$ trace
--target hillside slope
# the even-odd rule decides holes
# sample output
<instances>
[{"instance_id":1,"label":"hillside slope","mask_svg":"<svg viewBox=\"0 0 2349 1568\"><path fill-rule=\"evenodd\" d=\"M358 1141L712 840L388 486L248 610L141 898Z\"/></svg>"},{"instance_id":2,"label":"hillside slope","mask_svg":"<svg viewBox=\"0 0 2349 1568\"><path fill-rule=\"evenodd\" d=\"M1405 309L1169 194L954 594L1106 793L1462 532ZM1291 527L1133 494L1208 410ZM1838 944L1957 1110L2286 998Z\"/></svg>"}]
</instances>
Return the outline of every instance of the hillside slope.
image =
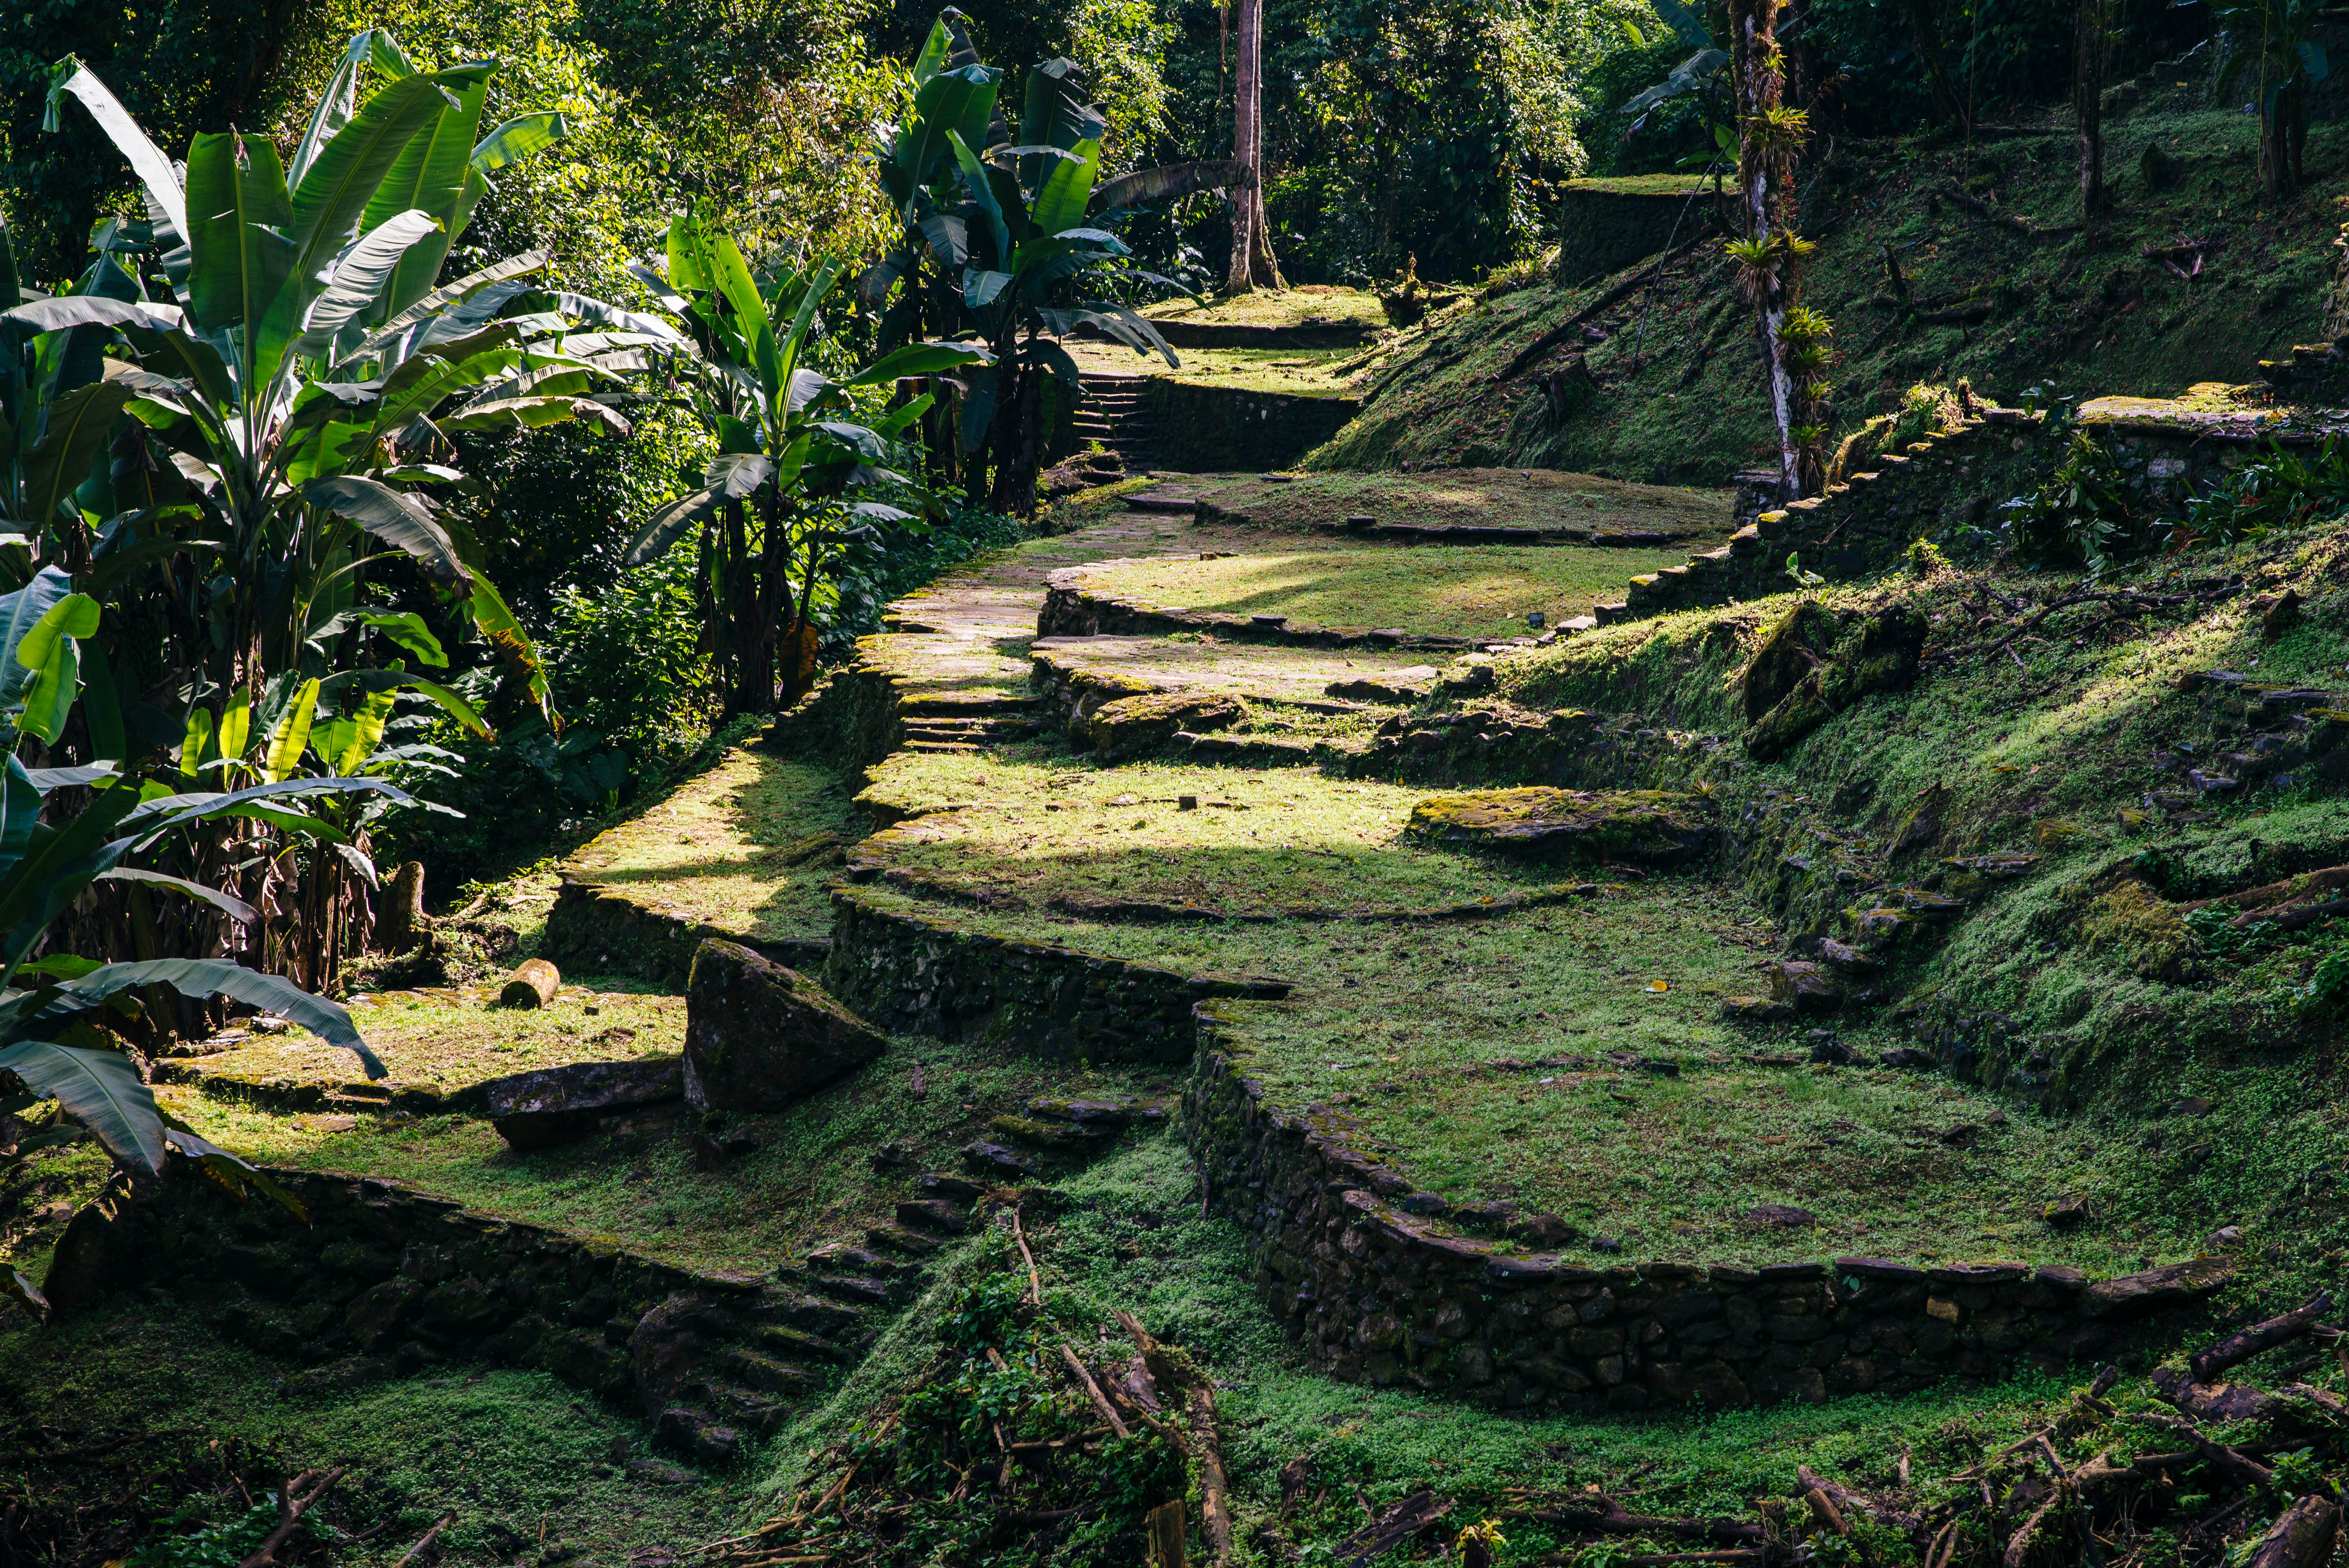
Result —
<instances>
[{"instance_id":1,"label":"hillside slope","mask_svg":"<svg viewBox=\"0 0 2349 1568\"><path fill-rule=\"evenodd\" d=\"M1838 437L1894 408L1909 384L1968 378L1977 391L2012 401L2034 386L2067 394L2170 396L2199 381L2251 381L2259 360L2323 332L2341 201L2349 195L2349 126L2313 127L2308 148L2309 189L2281 204L2259 201L2255 121L2235 109L2209 109L2200 86L2168 86L2106 129L2117 209L2094 242L2079 234L2069 118L2051 113L2037 128L1967 146L1945 137L1842 144L1804 169L1807 231L1820 244L1806 271L1805 299L1836 322ZM1375 376L1362 416L1307 461L1312 469L1542 465L1634 479L1717 484L1772 449L1750 317L1735 297L1726 263L1708 239L1506 381L1500 378L1517 356L1640 270L1571 290L1543 285L1455 306L1398 342ZM2053 231L2023 233L1951 198L1953 191ZM2189 255L2180 270L2146 250L2204 241L2199 274ZM1888 250L1912 294L1914 315L1889 303Z\"/></svg>"}]
</instances>

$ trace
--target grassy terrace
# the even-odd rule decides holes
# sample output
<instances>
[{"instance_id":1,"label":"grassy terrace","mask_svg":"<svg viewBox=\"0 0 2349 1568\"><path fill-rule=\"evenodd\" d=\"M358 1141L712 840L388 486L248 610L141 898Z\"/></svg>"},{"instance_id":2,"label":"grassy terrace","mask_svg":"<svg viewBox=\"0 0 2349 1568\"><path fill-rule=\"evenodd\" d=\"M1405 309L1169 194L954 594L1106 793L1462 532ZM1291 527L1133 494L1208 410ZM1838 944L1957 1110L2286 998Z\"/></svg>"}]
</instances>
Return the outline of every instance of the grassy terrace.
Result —
<instances>
[{"instance_id":1,"label":"grassy terrace","mask_svg":"<svg viewBox=\"0 0 2349 1568\"><path fill-rule=\"evenodd\" d=\"M681 1104L637 1112L634 1130L530 1155L511 1151L488 1121L458 1116L285 1116L212 1098L187 1086L158 1086L167 1107L208 1138L253 1159L295 1168L398 1179L485 1212L577 1234L609 1235L636 1252L693 1267L763 1271L826 1240L859 1236L865 1226L883 1222L916 1171L958 1169L957 1150L1036 1094L1161 1092L1172 1084L1160 1076L1078 1070L1021 1056L905 1038L885 1058L843 1084L775 1115L729 1117L726 1130L746 1134L759 1146L714 1171L698 1170L682 1137L689 1119ZM868 1159L883 1143L896 1143L914 1161L897 1172L876 1173ZM426 1004L442 1011L451 1030L474 1025L464 1003Z\"/></svg>"},{"instance_id":2,"label":"grassy terrace","mask_svg":"<svg viewBox=\"0 0 2349 1568\"><path fill-rule=\"evenodd\" d=\"M1685 562L1689 547L1613 548L1576 546L1413 546L1371 543L1273 530L1201 527L1191 537L1220 560L1166 558L1097 570L1090 579L1099 591L1202 611L1285 614L1298 620L1351 629L1401 626L1433 634L1497 638L1526 634L1527 612L1542 612L1550 624L1588 613L1597 601L1619 597L1630 577Z\"/></svg>"},{"instance_id":3,"label":"grassy terrace","mask_svg":"<svg viewBox=\"0 0 2349 1568\"><path fill-rule=\"evenodd\" d=\"M823 769L744 748L641 815L597 837L574 856L573 865L590 878L642 898L670 903L706 922L762 938L823 935L830 922L823 887L838 838L848 829L854 790Z\"/></svg>"},{"instance_id":4,"label":"grassy terrace","mask_svg":"<svg viewBox=\"0 0 2349 1568\"><path fill-rule=\"evenodd\" d=\"M682 997L567 986L544 1008L521 1011L498 1006L496 986L449 991L362 994L348 1003L364 1037L389 1068L393 1084L422 1086L445 1092L499 1077L585 1060L606 1061L678 1054L682 1047L685 1019ZM255 1036L224 1051L171 1064L176 1073L246 1084L282 1078L334 1087L362 1081L353 1057L297 1028L277 1034Z\"/></svg>"},{"instance_id":5,"label":"grassy terrace","mask_svg":"<svg viewBox=\"0 0 2349 1568\"><path fill-rule=\"evenodd\" d=\"M1143 313L1154 319L1269 327L1353 324L1377 328L1386 326L1385 315L1375 293L1325 285L1310 285L1279 292L1259 291L1206 301L1185 298L1169 299L1145 307Z\"/></svg>"},{"instance_id":6,"label":"grassy terrace","mask_svg":"<svg viewBox=\"0 0 2349 1568\"><path fill-rule=\"evenodd\" d=\"M1254 476L1200 476L1191 487L1200 498L1248 517L1258 527L1293 528L1340 523L1350 516L1370 515L1381 523L1481 525L1543 529L1666 530L1713 543L1729 534L1733 499L1730 491L1630 483L1591 475L1545 469L1462 469L1427 475L1368 472L1302 472L1286 482L1268 481Z\"/></svg>"}]
</instances>

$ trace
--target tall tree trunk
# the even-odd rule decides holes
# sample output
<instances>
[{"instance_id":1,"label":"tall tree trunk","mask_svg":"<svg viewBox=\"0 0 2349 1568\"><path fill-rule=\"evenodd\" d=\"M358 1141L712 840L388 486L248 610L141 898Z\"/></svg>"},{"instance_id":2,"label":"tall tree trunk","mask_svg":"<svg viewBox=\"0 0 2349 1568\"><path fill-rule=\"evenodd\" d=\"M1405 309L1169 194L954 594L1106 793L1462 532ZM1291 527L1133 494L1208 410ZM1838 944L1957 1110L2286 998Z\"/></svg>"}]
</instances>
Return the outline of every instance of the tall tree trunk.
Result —
<instances>
[{"instance_id":1,"label":"tall tree trunk","mask_svg":"<svg viewBox=\"0 0 2349 1568\"><path fill-rule=\"evenodd\" d=\"M1228 294L1247 293L1259 286L1278 290L1285 287L1272 247L1262 192L1262 120L1261 117L1263 0L1237 0L1238 40L1235 109L1234 160L1247 166L1257 178L1233 199L1233 244L1226 287Z\"/></svg>"},{"instance_id":2,"label":"tall tree trunk","mask_svg":"<svg viewBox=\"0 0 2349 1568\"><path fill-rule=\"evenodd\" d=\"M1914 49L1926 72L1929 91L1937 117L1946 123L1964 129L1968 119L1965 106L1950 77L1940 46L1932 0L1906 0L1906 10Z\"/></svg>"},{"instance_id":3,"label":"tall tree trunk","mask_svg":"<svg viewBox=\"0 0 2349 1568\"><path fill-rule=\"evenodd\" d=\"M2075 68L2073 96L2077 130L2078 174L2084 229L2092 234L2106 204L2104 179L2104 141L2101 120L2101 102L2110 50L2106 0L2077 0L2075 10Z\"/></svg>"},{"instance_id":4,"label":"tall tree trunk","mask_svg":"<svg viewBox=\"0 0 2349 1568\"><path fill-rule=\"evenodd\" d=\"M1791 156L1779 150L1765 117L1782 106L1783 80L1777 66L1775 25L1777 0L1731 0L1733 84L1741 129L1740 198L1749 238L1761 244L1791 225L1790 194L1780 187L1792 186ZM1783 259L1749 270L1757 333L1780 449L1783 498L1791 501L1801 495L1800 456L1794 436L1794 387L1782 356L1780 337L1786 309Z\"/></svg>"}]
</instances>

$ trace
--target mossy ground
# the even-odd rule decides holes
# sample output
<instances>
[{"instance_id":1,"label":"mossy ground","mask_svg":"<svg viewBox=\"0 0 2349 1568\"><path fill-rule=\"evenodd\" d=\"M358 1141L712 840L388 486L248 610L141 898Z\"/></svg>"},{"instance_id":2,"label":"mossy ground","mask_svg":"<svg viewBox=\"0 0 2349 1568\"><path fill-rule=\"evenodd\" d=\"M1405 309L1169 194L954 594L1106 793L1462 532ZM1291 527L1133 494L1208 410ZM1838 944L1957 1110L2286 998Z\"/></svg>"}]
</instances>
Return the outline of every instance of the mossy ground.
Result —
<instances>
[{"instance_id":1,"label":"mossy ground","mask_svg":"<svg viewBox=\"0 0 2349 1568\"><path fill-rule=\"evenodd\" d=\"M1281 482L1247 475L1185 475L1182 488L1227 511L1244 514L1257 527L1300 529L1339 525L1353 516L1371 516L1377 522L1406 525L1456 524L1542 529L1669 531L1708 542L1728 536L1733 496L1729 491L1642 484L1549 469L1466 468L1413 477L1381 471L1320 471L1299 473Z\"/></svg>"},{"instance_id":2,"label":"mossy ground","mask_svg":"<svg viewBox=\"0 0 2349 1568\"><path fill-rule=\"evenodd\" d=\"M129 1296L47 1331L0 1334L0 1409L14 1434L0 1468L12 1508L0 1531L0 1552L17 1563L93 1563L121 1561L134 1544L186 1535L243 1517L247 1503L302 1469L345 1469L316 1515L336 1536L325 1561L372 1568L396 1563L442 1514L455 1515L440 1542L442 1562L468 1564L514 1563L563 1542L595 1568L618 1568L643 1552L685 1553L719 1535L750 1506L755 1482L750 1472L696 1474L663 1465L677 1480L661 1485L613 1463L615 1440L647 1453L645 1426L629 1413L598 1405L545 1374L462 1366L326 1398L281 1396L276 1384L295 1369L217 1338L192 1307ZM174 1562L237 1562L185 1546ZM58 1457L42 1452L114 1444L98 1455Z\"/></svg>"},{"instance_id":3,"label":"mossy ground","mask_svg":"<svg viewBox=\"0 0 2349 1568\"><path fill-rule=\"evenodd\" d=\"M1202 299L1173 298L1144 307L1143 314L1154 319L1270 327L1340 324L1353 324L1375 329L1386 326L1385 315L1375 293L1325 284L1278 291L1258 290L1240 294L1216 294Z\"/></svg>"},{"instance_id":4,"label":"mossy ground","mask_svg":"<svg viewBox=\"0 0 2349 1568\"><path fill-rule=\"evenodd\" d=\"M1404 625L1425 634L1497 638L1526 634L1528 613L1541 614L1549 624L1588 613L1596 601L1619 597L1630 577L1685 562L1689 547L1625 549L1582 546L1413 546L1371 543L1263 530L1201 527L1191 537L1220 559L1187 561L1174 557L1097 571L1087 579L1095 591L1201 611L1283 614L1298 620L1356 630Z\"/></svg>"},{"instance_id":5,"label":"mossy ground","mask_svg":"<svg viewBox=\"0 0 2349 1568\"><path fill-rule=\"evenodd\" d=\"M745 747L639 816L600 835L580 850L571 863L595 881L636 897L666 903L700 921L760 938L822 935L830 926L823 887L839 843L852 829L854 789L822 769Z\"/></svg>"},{"instance_id":6,"label":"mossy ground","mask_svg":"<svg viewBox=\"0 0 2349 1568\"><path fill-rule=\"evenodd\" d=\"M1844 144L1827 163L1806 167L1804 232L1820 244L1804 270L1805 301L1835 321L1837 439L1873 415L1895 411L1911 383L1970 379L1976 393L2011 401L2033 386L2084 395L2172 396L2199 382L2252 382L2258 360L2322 335L2338 201L2349 185L2349 127L2336 120L2310 128L2307 190L2283 202L2262 200L2257 172L2257 123L2233 104L2209 108L2207 88L2161 82L2137 109L2106 123L2106 166L2118 191L2116 211L2097 235L2016 233L1935 194L1954 186L2057 229L2077 222L2075 157L2068 115L2049 112L2037 133L1969 147L1940 138ZM1397 339L1371 375L1387 383L1355 422L1305 463L1317 469L1522 464L1714 483L1770 453L1766 407L1754 383L1753 326L1716 248L1706 244L1593 322L1606 339L1562 346L1516 381L1495 379L1515 356L1617 280L1566 290L1542 285L1455 306ZM1921 310L1987 300L1988 321L1929 325L1882 303L1888 245ZM1562 425L1549 414L1541 375L1580 352L1594 381L1588 397ZM2187 234L2217 242L2199 276L2180 278L2140 253ZM2148 190L2139 161L2155 143L2184 166L2177 184Z\"/></svg>"},{"instance_id":7,"label":"mossy ground","mask_svg":"<svg viewBox=\"0 0 2349 1568\"><path fill-rule=\"evenodd\" d=\"M676 1054L683 1047L684 1009L681 996L568 985L542 1009L502 1006L496 985L444 992L364 994L348 999L353 1015L367 1042L390 1069L390 1082L448 1091L506 1075L585 1060L621 1060ZM199 1078L244 1086L274 1079L332 1086L362 1081L351 1056L296 1028L278 1034L256 1036L229 1049L174 1064Z\"/></svg>"},{"instance_id":8,"label":"mossy ground","mask_svg":"<svg viewBox=\"0 0 2349 1568\"><path fill-rule=\"evenodd\" d=\"M989 1119L1019 1112L1030 1096L1157 1091L1169 1086L1161 1075L1072 1070L1031 1057L909 1038L854 1078L775 1115L730 1117L726 1130L748 1135L759 1147L713 1171L698 1170L681 1136L697 1123L680 1105L649 1108L633 1117L634 1130L527 1155L510 1150L487 1120L460 1116L290 1117L169 1087L158 1089L166 1105L210 1140L254 1160L288 1167L401 1180L487 1212L572 1233L610 1236L632 1251L693 1268L768 1272L826 1241L860 1238L865 1227L885 1222L916 1171L959 1169L958 1148L988 1134ZM883 1144L895 1144L915 1163L884 1173L869 1162Z\"/></svg>"}]
</instances>

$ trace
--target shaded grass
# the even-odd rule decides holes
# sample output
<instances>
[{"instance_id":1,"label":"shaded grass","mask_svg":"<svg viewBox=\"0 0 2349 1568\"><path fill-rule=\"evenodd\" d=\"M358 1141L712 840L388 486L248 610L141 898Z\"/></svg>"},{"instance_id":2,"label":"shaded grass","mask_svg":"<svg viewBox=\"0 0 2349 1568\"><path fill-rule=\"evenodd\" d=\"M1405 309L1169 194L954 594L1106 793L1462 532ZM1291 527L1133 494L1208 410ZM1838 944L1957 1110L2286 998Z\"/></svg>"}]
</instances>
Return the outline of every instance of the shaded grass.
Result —
<instances>
[{"instance_id":1,"label":"shaded grass","mask_svg":"<svg viewBox=\"0 0 2349 1568\"><path fill-rule=\"evenodd\" d=\"M590 879L639 898L666 902L709 923L763 938L822 935L830 928L823 884L828 873L821 835L845 836L852 829L852 789L825 769L745 747L636 819L607 830L582 848L570 862Z\"/></svg>"},{"instance_id":2,"label":"shaded grass","mask_svg":"<svg viewBox=\"0 0 2349 1568\"><path fill-rule=\"evenodd\" d=\"M1196 1182L1179 1141L1164 1136L1144 1140L1063 1182L1057 1221L1042 1222L1031 1207L1029 1226L1051 1315L1120 1338L1112 1309L1133 1312L1155 1336L1196 1357L1215 1379L1217 1422L1243 1541L1275 1558L1284 1540L1311 1562L1362 1523L1356 1489L1379 1511L1423 1486L1457 1500L1464 1521L1495 1512L1521 1492L1558 1493L1598 1486L1641 1512L1739 1514L1758 1496L1792 1494L1801 1464L1854 1484L1888 1484L1902 1451L1911 1451L1920 1476L1961 1467L2043 1423L2084 1376L2023 1374L1988 1386L1958 1384L1900 1398L1871 1397L1743 1411L1634 1417L1533 1417L1490 1412L1444 1399L1334 1383L1307 1367L1257 1301L1240 1234L1220 1216L1200 1213ZM811 1448L871 1414L919 1368L947 1286L944 1280L918 1309L901 1319L850 1382L776 1444L769 1485L781 1491L802 1480ZM955 1265L960 1279L1019 1265L1006 1238L990 1234L970 1245ZM1313 1482L1299 1513L1282 1516L1279 1472L1299 1456L1310 1456ZM1527 1563L1560 1544L1537 1524L1511 1525L1502 1562Z\"/></svg>"},{"instance_id":3,"label":"shaded grass","mask_svg":"<svg viewBox=\"0 0 2349 1568\"><path fill-rule=\"evenodd\" d=\"M725 1125L755 1140L760 1147L712 1171L697 1171L682 1135L692 1123L681 1106L651 1109L630 1117L634 1130L525 1155L510 1150L487 1121L449 1115L411 1119L363 1115L349 1131L211 1099L185 1089L160 1088L167 1105L205 1136L254 1160L301 1169L394 1178L499 1216L575 1233L610 1236L640 1253L701 1269L769 1270L826 1240L860 1236L864 1227L885 1221L917 1171L959 1169L957 1150L985 1132L989 1118L1019 1109L1031 1095L1143 1091L1166 1087L1164 1075L1068 1068L1012 1053L900 1039L888 1056L841 1084L774 1116L729 1116ZM887 1174L874 1171L869 1156L890 1141L905 1150L916 1163Z\"/></svg>"},{"instance_id":4,"label":"shaded grass","mask_svg":"<svg viewBox=\"0 0 2349 1568\"><path fill-rule=\"evenodd\" d=\"M1596 601L1619 597L1632 576L1686 562L1688 547L1618 549L1575 546L1397 546L1260 531L1201 528L1195 535L1205 551L1226 552L1222 559L1188 561L1173 557L1095 570L1087 579L1097 592L1149 599L1195 611L1276 614L1349 629L1397 627L1427 634L1497 638L1528 634L1527 613L1539 612L1549 624L1588 613Z\"/></svg>"},{"instance_id":5,"label":"shaded grass","mask_svg":"<svg viewBox=\"0 0 2349 1568\"><path fill-rule=\"evenodd\" d=\"M644 1453L646 1426L538 1372L464 1367L325 1398L280 1396L276 1384L294 1368L219 1339L186 1307L119 1297L55 1328L0 1335L0 1405L13 1429L89 1435L169 1430L170 1436L125 1446L102 1460L10 1465L24 1511L9 1522L18 1540L37 1547L30 1561L118 1561L131 1544L243 1511L222 1461L263 1471L262 1485L306 1468L347 1470L317 1511L324 1523L369 1539L333 1547L336 1563L393 1564L444 1511L457 1516L440 1541L442 1562L471 1564L511 1563L560 1540L607 1568L648 1547L681 1548L724 1534L751 1493L747 1473L692 1477L684 1485L655 1486L610 1464L616 1439ZM160 1522L184 1497L226 1497L173 1529Z\"/></svg>"},{"instance_id":6,"label":"shaded grass","mask_svg":"<svg viewBox=\"0 0 2349 1568\"><path fill-rule=\"evenodd\" d=\"M1195 492L1228 511L1243 513L1259 527L1299 528L1340 524L1350 516L1367 515L1384 524L1465 524L1546 529L1635 529L1681 531L1706 541L1727 538L1733 497L1726 491L1641 484L1550 469L1471 468L1410 476L1377 471L1319 471L1298 474L1283 484L1249 476L1200 476Z\"/></svg>"},{"instance_id":7,"label":"shaded grass","mask_svg":"<svg viewBox=\"0 0 2349 1568\"><path fill-rule=\"evenodd\" d=\"M527 1010L499 1006L495 986L449 993L388 993L351 997L348 1003L364 1037L389 1068L393 1084L424 1086L445 1091L499 1077L579 1061L609 1061L675 1054L682 1049L685 1018L683 997L565 987L547 1006ZM352 1056L298 1030L256 1037L231 1049L188 1061L186 1071L247 1083L275 1078L337 1085L361 1081Z\"/></svg>"},{"instance_id":8,"label":"shaded grass","mask_svg":"<svg viewBox=\"0 0 2349 1568\"><path fill-rule=\"evenodd\" d=\"M1167 299L1144 307L1143 315L1160 320L1274 326L1353 322L1381 328L1387 324L1383 309L1373 291L1319 285L1309 288L1279 291L1258 290L1241 294L1213 296L1203 302L1184 297Z\"/></svg>"}]
</instances>

